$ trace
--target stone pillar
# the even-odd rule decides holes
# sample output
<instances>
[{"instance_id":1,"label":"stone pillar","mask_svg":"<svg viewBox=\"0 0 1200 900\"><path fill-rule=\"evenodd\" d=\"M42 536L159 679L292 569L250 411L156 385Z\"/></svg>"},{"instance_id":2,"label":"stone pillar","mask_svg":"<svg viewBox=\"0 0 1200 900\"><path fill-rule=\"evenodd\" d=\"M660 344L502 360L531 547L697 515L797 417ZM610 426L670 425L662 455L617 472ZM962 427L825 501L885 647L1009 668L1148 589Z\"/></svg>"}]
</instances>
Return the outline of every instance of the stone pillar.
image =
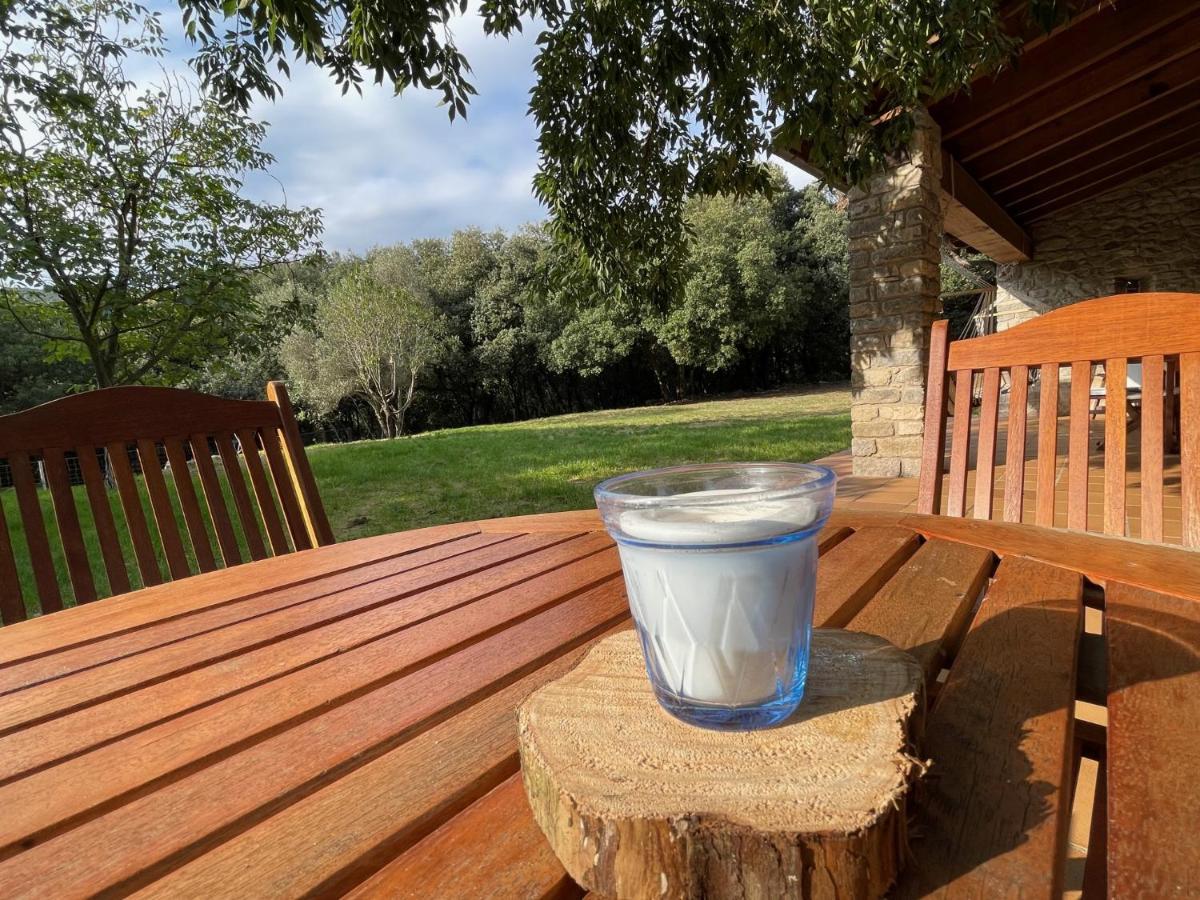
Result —
<instances>
[{"instance_id":1,"label":"stone pillar","mask_svg":"<svg viewBox=\"0 0 1200 900\"><path fill-rule=\"evenodd\" d=\"M897 161L891 169L875 177L865 189L851 191L848 204L852 386L852 449L854 474L876 476L918 476L922 438L925 385L930 326L940 311L940 250L942 231L940 129L923 109L917 113L918 124L908 156Z\"/></svg>"}]
</instances>

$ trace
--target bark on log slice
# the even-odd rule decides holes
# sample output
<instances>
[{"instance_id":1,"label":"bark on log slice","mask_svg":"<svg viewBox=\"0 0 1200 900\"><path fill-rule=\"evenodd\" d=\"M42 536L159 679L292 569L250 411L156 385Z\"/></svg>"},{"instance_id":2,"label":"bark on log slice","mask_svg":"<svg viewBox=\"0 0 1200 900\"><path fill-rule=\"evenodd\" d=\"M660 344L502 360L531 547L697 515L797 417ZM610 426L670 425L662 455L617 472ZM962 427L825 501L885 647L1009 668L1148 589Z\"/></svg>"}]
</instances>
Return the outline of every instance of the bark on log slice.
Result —
<instances>
[{"instance_id":1,"label":"bark on log slice","mask_svg":"<svg viewBox=\"0 0 1200 900\"><path fill-rule=\"evenodd\" d=\"M520 749L525 788L534 816L565 868L580 885L603 896L625 898L682 898L879 897L898 876L906 849L906 798L921 765L911 754L923 714L921 667L911 657L875 635L815 629L807 688L802 706L791 720L774 729L737 733L709 731L683 724L663 711L652 694L635 634L627 631L599 642L573 671L531 695L519 712Z\"/></svg>"}]
</instances>

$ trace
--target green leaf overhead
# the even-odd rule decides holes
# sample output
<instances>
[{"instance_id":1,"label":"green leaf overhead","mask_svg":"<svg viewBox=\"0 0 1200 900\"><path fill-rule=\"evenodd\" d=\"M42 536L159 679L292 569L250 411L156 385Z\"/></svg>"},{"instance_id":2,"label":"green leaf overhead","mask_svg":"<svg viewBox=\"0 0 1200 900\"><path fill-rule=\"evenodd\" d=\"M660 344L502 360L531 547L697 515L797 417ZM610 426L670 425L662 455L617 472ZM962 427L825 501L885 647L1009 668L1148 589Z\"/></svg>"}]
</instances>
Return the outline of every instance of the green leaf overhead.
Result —
<instances>
[{"instance_id":1,"label":"green leaf overhead","mask_svg":"<svg viewBox=\"0 0 1200 900\"><path fill-rule=\"evenodd\" d=\"M1002 26L997 4L967 0L813 0L806 2L615 0L565 3L560 0L482 0L477 9L487 32L502 37L526 27L539 30L535 83L528 107L539 128L540 167L533 188L551 213L554 232L612 292L632 290L649 297L674 296L683 285L684 203L690 194L746 194L770 187L761 160L776 140L805 145L812 162L841 183L859 183L905 143L912 129L908 108L964 86L974 74L1007 60L1018 44ZM245 0L234 17L223 17L219 0L180 0L186 20L198 43L197 71L229 101L244 107L256 93L273 97L280 86L273 72L291 55L325 68L348 91L368 77L402 90L411 85L436 91L451 118L466 114L474 90L468 61L454 41L454 19L468 10L466 0L437 0L421 4L355 0ZM1066 14L1066 0L1031 0L1023 15L1046 29Z\"/></svg>"}]
</instances>

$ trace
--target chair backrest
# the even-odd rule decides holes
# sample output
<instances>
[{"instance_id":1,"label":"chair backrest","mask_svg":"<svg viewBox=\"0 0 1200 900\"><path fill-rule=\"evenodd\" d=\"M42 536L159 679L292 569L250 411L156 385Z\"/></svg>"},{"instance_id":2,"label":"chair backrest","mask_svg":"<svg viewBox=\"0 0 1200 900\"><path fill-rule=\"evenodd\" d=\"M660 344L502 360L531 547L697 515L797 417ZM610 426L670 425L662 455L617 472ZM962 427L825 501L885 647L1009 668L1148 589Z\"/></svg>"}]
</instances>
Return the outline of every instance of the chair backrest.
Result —
<instances>
[{"instance_id":1,"label":"chair backrest","mask_svg":"<svg viewBox=\"0 0 1200 900\"><path fill-rule=\"evenodd\" d=\"M1059 375L1069 372L1066 462L1066 526L1088 531L1089 404L1094 365L1104 368L1103 499L1102 531L1116 535L1126 534L1127 454L1126 401L1140 399L1140 538L1163 541L1163 452L1172 450L1178 438L1183 544L1200 547L1200 294L1148 293L1104 297L1066 306L997 334L949 343L946 321L934 323L931 341L918 512L966 515L968 475L972 457L976 459L972 514L977 518L992 518L1001 386L1005 374L1009 381L1006 453L1004 459L1003 520L1022 522L1026 489L1026 441L1036 430L1033 521L1040 525L1054 525L1058 454ZM1036 425L1029 430L1026 416L1032 384L1039 395ZM1139 364L1140 397L1128 398L1130 364ZM982 389L975 443L971 442L976 381ZM949 445L948 483L942 485L947 441ZM952 411L953 423L947 435L947 421Z\"/></svg>"},{"instance_id":2,"label":"chair backrest","mask_svg":"<svg viewBox=\"0 0 1200 900\"><path fill-rule=\"evenodd\" d=\"M47 613L62 608L68 591L80 603L195 573L334 542L303 447L285 385L272 381L264 401L230 400L184 390L138 386L107 388L64 398L0 418L0 459L6 462L11 489L0 489L0 616L5 624L22 619L35 608ZM107 593L98 587L101 576L109 583Z\"/></svg>"}]
</instances>

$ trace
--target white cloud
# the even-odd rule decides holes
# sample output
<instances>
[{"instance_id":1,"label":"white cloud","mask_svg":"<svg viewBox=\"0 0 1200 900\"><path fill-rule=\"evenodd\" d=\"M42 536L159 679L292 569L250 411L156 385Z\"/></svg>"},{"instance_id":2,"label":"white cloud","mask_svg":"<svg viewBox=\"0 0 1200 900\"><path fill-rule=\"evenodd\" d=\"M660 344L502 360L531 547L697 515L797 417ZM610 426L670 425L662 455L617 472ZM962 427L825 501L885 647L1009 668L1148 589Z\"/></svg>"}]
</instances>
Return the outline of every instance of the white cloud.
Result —
<instances>
[{"instance_id":1,"label":"white cloud","mask_svg":"<svg viewBox=\"0 0 1200 900\"><path fill-rule=\"evenodd\" d=\"M279 160L272 173L283 184L289 203L321 207L325 214L325 244L329 249L361 251L375 245L441 235L469 226L514 228L545 215L530 191L536 164L536 130L526 114L526 97L532 82L533 34L526 33L510 41L484 36L477 16L459 23L455 37L474 68L472 80L479 92L470 105L467 119L451 122L433 92L413 90L396 97L389 86L364 85L362 97L352 91L345 95L319 68L298 65L278 102L256 104L254 115L271 123L265 148ZM279 184L260 178L247 187L250 194L277 201L280 197Z\"/></svg>"},{"instance_id":2,"label":"white cloud","mask_svg":"<svg viewBox=\"0 0 1200 900\"><path fill-rule=\"evenodd\" d=\"M247 193L260 200L318 207L324 211L325 247L348 252L423 237L447 236L454 230L471 226L513 229L546 215L530 189L537 162L535 125L527 114L528 92L535 82L532 68L538 24L508 40L483 34L480 18L472 12L454 23L455 41L474 67L470 79L479 92L469 107L467 119L451 122L432 91L410 90L397 98L389 86L364 85L361 97L352 90L344 95L324 70L297 62L279 100L257 102L252 114L270 123L265 148L278 159L269 176L256 177L247 184ZM161 5L172 53L166 65L181 70L191 49L182 34L178 7ZM146 61L131 72L139 80L157 77L159 61ZM806 174L785 163L790 180L798 185L812 180Z\"/></svg>"},{"instance_id":3,"label":"white cloud","mask_svg":"<svg viewBox=\"0 0 1200 900\"><path fill-rule=\"evenodd\" d=\"M344 96L325 71L296 61L279 100L256 102L251 114L270 123L264 148L278 160L269 173L247 181L246 194L266 201L318 207L324 211L326 248L354 251L421 237L446 236L456 229L472 226L513 229L546 215L530 190L536 166L536 129L526 113L528 93L533 84L536 25L508 40L483 34L481 19L472 12L454 23L455 40L474 68L469 77L479 93L469 106L467 118L452 122L433 91L409 90L397 98L390 86L364 84L361 97L352 90ZM158 2L171 53L165 60L129 59L126 72L142 85L160 79L162 68L186 75L186 59L193 49L183 36L178 7Z\"/></svg>"}]
</instances>

